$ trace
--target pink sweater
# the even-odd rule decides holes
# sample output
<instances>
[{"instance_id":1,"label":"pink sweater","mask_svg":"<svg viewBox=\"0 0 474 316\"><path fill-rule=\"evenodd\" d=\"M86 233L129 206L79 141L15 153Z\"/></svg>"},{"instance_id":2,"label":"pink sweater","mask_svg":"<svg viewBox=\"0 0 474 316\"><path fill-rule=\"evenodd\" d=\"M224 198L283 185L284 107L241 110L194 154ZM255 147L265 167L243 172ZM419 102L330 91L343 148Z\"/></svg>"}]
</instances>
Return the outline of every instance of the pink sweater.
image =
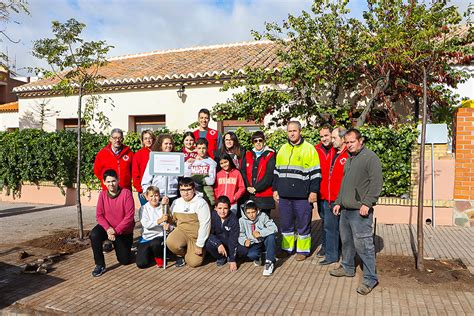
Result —
<instances>
[{"instance_id":1,"label":"pink sweater","mask_svg":"<svg viewBox=\"0 0 474 316\"><path fill-rule=\"evenodd\" d=\"M224 170L220 170L217 174L215 184L214 194L216 199L220 196L223 195L227 196L230 200L231 204L235 204L244 194L246 190L242 175L238 169L232 169L229 173Z\"/></svg>"},{"instance_id":2,"label":"pink sweater","mask_svg":"<svg viewBox=\"0 0 474 316\"><path fill-rule=\"evenodd\" d=\"M133 231L135 223L134 220L134 212L135 214L134 202L131 191L122 187L120 194L114 198L109 197L106 190L102 190L99 195L96 211L96 218L98 223L106 230L111 227L116 231L116 235L131 234Z\"/></svg>"}]
</instances>

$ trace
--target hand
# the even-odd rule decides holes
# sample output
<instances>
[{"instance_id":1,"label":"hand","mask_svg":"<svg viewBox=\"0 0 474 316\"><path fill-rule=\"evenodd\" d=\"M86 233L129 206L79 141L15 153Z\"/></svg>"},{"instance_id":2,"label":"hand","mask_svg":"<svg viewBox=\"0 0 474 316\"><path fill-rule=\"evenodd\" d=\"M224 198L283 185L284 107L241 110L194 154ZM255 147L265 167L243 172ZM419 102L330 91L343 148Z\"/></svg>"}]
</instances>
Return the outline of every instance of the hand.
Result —
<instances>
[{"instance_id":1,"label":"hand","mask_svg":"<svg viewBox=\"0 0 474 316\"><path fill-rule=\"evenodd\" d=\"M170 224L166 223L163 223L163 228L165 231L169 231L170 227Z\"/></svg>"},{"instance_id":2,"label":"hand","mask_svg":"<svg viewBox=\"0 0 474 316\"><path fill-rule=\"evenodd\" d=\"M220 245L219 245L217 249L218 251L218 253L227 258L228 256L224 245L222 244Z\"/></svg>"},{"instance_id":3,"label":"hand","mask_svg":"<svg viewBox=\"0 0 474 316\"><path fill-rule=\"evenodd\" d=\"M233 272L237 271L237 266L236 262L229 262L229 267L231 272Z\"/></svg>"},{"instance_id":4,"label":"hand","mask_svg":"<svg viewBox=\"0 0 474 316\"><path fill-rule=\"evenodd\" d=\"M168 216L167 214L163 214L165 215L161 215L163 216L157 220L157 224L161 224L167 222L168 220Z\"/></svg>"},{"instance_id":5,"label":"hand","mask_svg":"<svg viewBox=\"0 0 474 316\"><path fill-rule=\"evenodd\" d=\"M247 239L246 241L245 239L244 246L248 248L249 248L251 243L249 239Z\"/></svg>"},{"instance_id":6,"label":"hand","mask_svg":"<svg viewBox=\"0 0 474 316\"><path fill-rule=\"evenodd\" d=\"M312 191L309 195L308 199L309 203L313 203L317 201L317 193L313 192Z\"/></svg>"},{"instance_id":7,"label":"hand","mask_svg":"<svg viewBox=\"0 0 474 316\"><path fill-rule=\"evenodd\" d=\"M166 196L165 195L162 199L161 204L164 205L168 205L169 203L169 198Z\"/></svg>"},{"instance_id":8,"label":"hand","mask_svg":"<svg viewBox=\"0 0 474 316\"><path fill-rule=\"evenodd\" d=\"M362 205L359 212L361 216L368 216L368 215L370 208L368 206L364 205Z\"/></svg>"},{"instance_id":9,"label":"hand","mask_svg":"<svg viewBox=\"0 0 474 316\"><path fill-rule=\"evenodd\" d=\"M260 232L255 230L255 231L252 232L253 237L256 238L260 238L261 237L261 233Z\"/></svg>"},{"instance_id":10,"label":"hand","mask_svg":"<svg viewBox=\"0 0 474 316\"><path fill-rule=\"evenodd\" d=\"M195 158L190 158L187 160L185 161L188 162L190 164L192 164L195 160Z\"/></svg>"},{"instance_id":11,"label":"hand","mask_svg":"<svg viewBox=\"0 0 474 316\"><path fill-rule=\"evenodd\" d=\"M276 200L274 201L278 203L279 201L279 195L277 191L274 191L273 194L273 199Z\"/></svg>"},{"instance_id":12,"label":"hand","mask_svg":"<svg viewBox=\"0 0 474 316\"><path fill-rule=\"evenodd\" d=\"M247 187L247 191L251 194L255 194L256 190L254 187Z\"/></svg>"},{"instance_id":13,"label":"hand","mask_svg":"<svg viewBox=\"0 0 474 316\"><path fill-rule=\"evenodd\" d=\"M335 205L333 208L333 214L337 216L340 215L340 205Z\"/></svg>"},{"instance_id":14,"label":"hand","mask_svg":"<svg viewBox=\"0 0 474 316\"><path fill-rule=\"evenodd\" d=\"M115 235L115 229L114 231L113 227L109 227L106 232L107 232L108 236L109 234L114 235Z\"/></svg>"},{"instance_id":15,"label":"hand","mask_svg":"<svg viewBox=\"0 0 474 316\"><path fill-rule=\"evenodd\" d=\"M202 256L203 252L203 251L202 247L198 247L196 246L195 250L195 254L199 256Z\"/></svg>"}]
</instances>

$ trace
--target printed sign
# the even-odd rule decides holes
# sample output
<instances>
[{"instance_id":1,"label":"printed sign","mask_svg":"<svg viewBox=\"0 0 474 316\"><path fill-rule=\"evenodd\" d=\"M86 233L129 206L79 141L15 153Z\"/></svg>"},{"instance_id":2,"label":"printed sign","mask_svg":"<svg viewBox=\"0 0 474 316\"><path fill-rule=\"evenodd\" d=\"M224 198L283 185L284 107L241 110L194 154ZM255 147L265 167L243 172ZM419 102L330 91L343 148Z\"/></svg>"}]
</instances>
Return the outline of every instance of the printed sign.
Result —
<instances>
[{"instance_id":1,"label":"printed sign","mask_svg":"<svg viewBox=\"0 0 474 316\"><path fill-rule=\"evenodd\" d=\"M164 152L151 152L149 162L150 160L150 173L154 175L167 176L180 176L184 175L184 153Z\"/></svg>"}]
</instances>

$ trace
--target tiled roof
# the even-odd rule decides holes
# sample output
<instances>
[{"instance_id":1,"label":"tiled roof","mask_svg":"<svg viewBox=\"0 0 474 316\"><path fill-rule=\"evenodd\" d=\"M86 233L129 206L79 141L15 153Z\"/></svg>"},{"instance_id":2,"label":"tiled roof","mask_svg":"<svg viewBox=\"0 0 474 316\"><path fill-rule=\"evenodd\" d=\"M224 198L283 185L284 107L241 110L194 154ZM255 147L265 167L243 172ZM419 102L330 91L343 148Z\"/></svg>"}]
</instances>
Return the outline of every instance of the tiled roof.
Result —
<instances>
[{"instance_id":1,"label":"tiled roof","mask_svg":"<svg viewBox=\"0 0 474 316\"><path fill-rule=\"evenodd\" d=\"M0 112L18 112L18 102L16 101L14 102L7 103L5 104L1 104L0 107Z\"/></svg>"},{"instance_id":2,"label":"tiled roof","mask_svg":"<svg viewBox=\"0 0 474 316\"><path fill-rule=\"evenodd\" d=\"M244 72L245 67L262 67L277 70L281 67L276 57L277 45L269 41L262 41L258 42L252 42L181 49L162 51L156 51L147 53L110 58L108 63L100 69L99 74L105 78L101 82L102 86L112 89L127 89L139 87L172 86L183 84L187 85L208 83L216 81L216 77L227 78L232 71ZM58 80L44 79L26 84L14 89L16 93L23 95L43 93L47 93Z\"/></svg>"}]
</instances>

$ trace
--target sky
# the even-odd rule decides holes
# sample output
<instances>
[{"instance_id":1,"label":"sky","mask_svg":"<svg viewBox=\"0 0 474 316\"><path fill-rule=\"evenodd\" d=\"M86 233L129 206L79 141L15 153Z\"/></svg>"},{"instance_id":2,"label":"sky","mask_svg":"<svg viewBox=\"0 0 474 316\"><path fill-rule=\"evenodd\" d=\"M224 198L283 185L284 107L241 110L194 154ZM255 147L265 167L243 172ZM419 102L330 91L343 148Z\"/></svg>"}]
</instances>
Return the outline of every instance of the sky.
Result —
<instances>
[{"instance_id":1,"label":"sky","mask_svg":"<svg viewBox=\"0 0 474 316\"><path fill-rule=\"evenodd\" d=\"M24 14L11 16L13 21L6 25L0 25L10 37L21 42L16 45L3 38L0 44L0 50L8 55L11 61L16 61L16 72L22 75L27 75L26 67L46 66L43 62L32 56L31 52L34 41L42 38L51 37L51 21L55 20L63 22L73 18L88 25L81 36L86 40L104 40L115 47L109 53L110 57L160 50L231 43L253 40L251 30L264 31L264 22L276 22L280 24L291 14L299 16L302 10L310 11L312 0L306 0L28 0L30 15ZM360 16L365 6L366 0L350 0L349 5L354 16ZM468 0L458 0L450 2L463 8L467 7Z\"/></svg>"}]
</instances>

